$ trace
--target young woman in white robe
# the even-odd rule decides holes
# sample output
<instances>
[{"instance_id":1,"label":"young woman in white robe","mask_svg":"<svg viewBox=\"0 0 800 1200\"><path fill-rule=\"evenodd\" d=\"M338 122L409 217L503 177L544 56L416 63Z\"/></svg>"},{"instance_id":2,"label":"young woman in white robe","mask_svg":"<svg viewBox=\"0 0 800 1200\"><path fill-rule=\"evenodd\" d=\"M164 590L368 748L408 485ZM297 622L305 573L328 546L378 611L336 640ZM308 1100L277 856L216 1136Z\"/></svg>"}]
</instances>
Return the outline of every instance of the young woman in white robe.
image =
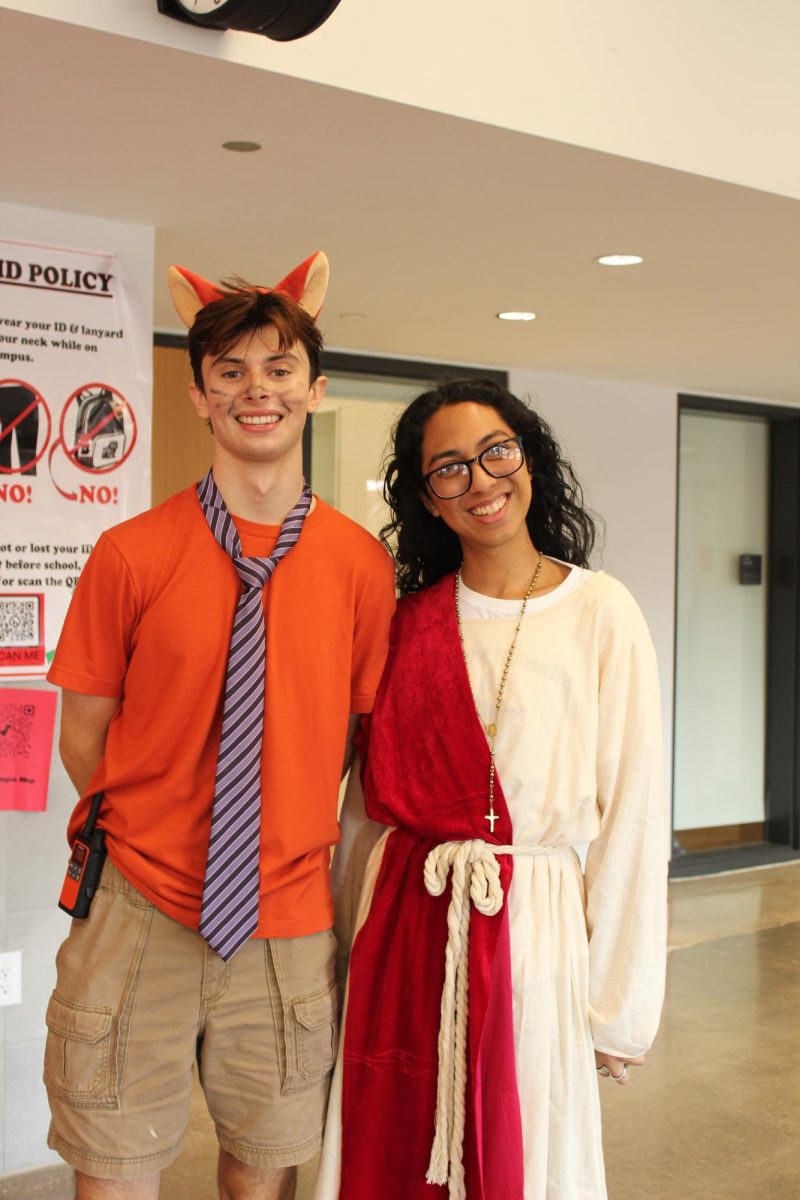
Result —
<instances>
[{"instance_id":1,"label":"young woman in white robe","mask_svg":"<svg viewBox=\"0 0 800 1200\"><path fill-rule=\"evenodd\" d=\"M667 831L662 792L661 726L654 650L642 614L622 583L586 565L595 532L572 473L543 421L516 398L488 381L448 383L414 401L399 422L387 478L401 599L387 670L363 747L366 808L354 770L334 870L343 942L355 928L352 971L316 1200L450 1196L454 1200L606 1200L597 1083L602 1075L624 1086L645 1060L659 1022L665 972ZM588 847L582 870L574 847Z\"/></svg>"}]
</instances>

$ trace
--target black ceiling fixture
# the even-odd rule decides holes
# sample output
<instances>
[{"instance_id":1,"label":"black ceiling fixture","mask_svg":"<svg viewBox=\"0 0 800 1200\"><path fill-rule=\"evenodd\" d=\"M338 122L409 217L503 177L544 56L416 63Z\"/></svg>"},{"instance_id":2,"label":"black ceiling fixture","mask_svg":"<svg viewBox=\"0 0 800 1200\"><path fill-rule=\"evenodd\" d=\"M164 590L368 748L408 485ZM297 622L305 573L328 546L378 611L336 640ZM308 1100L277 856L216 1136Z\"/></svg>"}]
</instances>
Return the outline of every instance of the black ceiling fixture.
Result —
<instances>
[{"instance_id":1,"label":"black ceiling fixture","mask_svg":"<svg viewBox=\"0 0 800 1200\"><path fill-rule=\"evenodd\" d=\"M322 25L336 8L340 0L157 0L158 11L167 16L189 23L217 30L238 30L257 33L276 41L291 41L306 36Z\"/></svg>"}]
</instances>

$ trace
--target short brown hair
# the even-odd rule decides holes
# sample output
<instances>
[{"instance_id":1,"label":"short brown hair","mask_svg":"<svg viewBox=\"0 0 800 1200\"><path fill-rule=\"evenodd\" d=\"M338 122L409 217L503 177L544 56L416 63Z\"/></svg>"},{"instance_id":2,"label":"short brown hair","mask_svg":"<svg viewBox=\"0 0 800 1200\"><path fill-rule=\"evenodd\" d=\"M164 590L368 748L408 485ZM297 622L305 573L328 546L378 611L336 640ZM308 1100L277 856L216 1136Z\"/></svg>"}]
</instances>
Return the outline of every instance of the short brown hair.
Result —
<instances>
[{"instance_id":1,"label":"short brown hair","mask_svg":"<svg viewBox=\"0 0 800 1200\"><path fill-rule=\"evenodd\" d=\"M208 355L218 357L243 337L265 326L273 326L277 332L281 353L300 343L306 349L310 365L310 383L314 382L320 373L320 360L323 343L322 335L311 315L296 302L285 294L273 291L265 292L243 280L223 281L224 295L200 308L188 333L187 345L195 384L202 391L204 387L201 370L203 358Z\"/></svg>"}]
</instances>

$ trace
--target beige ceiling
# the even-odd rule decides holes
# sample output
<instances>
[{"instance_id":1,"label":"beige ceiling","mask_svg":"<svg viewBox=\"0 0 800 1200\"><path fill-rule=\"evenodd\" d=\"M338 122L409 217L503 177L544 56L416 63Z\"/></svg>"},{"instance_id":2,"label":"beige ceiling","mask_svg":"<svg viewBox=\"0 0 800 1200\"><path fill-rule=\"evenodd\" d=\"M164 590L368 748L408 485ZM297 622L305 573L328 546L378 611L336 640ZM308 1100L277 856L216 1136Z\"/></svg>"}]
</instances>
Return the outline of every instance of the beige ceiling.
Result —
<instances>
[{"instance_id":1,"label":"beige ceiling","mask_svg":"<svg viewBox=\"0 0 800 1200\"><path fill-rule=\"evenodd\" d=\"M331 257L332 280L322 322L328 345L376 353L650 381L690 391L800 402L800 205L798 201L237 65L0 9L0 42L3 46L2 191L3 200L149 224L157 228L155 318L158 329L177 329L163 280L168 263L177 261L213 279L235 272L268 284L317 247ZM625 270L601 269L592 260L601 253L633 250L646 256L644 266ZM499 322L493 314L507 308L534 309L538 320L520 326ZM264 146L258 154L234 155L220 149L228 139L253 139Z\"/></svg>"}]
</instances>

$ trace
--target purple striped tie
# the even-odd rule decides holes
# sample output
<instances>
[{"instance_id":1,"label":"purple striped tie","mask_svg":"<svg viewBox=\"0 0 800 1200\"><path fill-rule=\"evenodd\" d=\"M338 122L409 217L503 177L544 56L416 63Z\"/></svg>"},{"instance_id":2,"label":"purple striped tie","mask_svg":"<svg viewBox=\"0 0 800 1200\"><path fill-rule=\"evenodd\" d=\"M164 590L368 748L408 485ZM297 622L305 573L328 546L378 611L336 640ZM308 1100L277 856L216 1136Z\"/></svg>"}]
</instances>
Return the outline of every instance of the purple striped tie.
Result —
<instances>
[{"instance_id":1,"label":"purple striped tie","mask_svg":"<svg viewBox=\"0 0 800 1200\"><path fill-rule=\"evenodd\" d=\"M261 592L281 560L299 539L313 495L305 482L300 499L284 521L271 557L243 558L239 535L210 471L197 487L199 501L214 538L231 558L244 588L235 611L225 682L222 730L217 764L209 846L201 908L200 933L222 958L228 961L258 926L260 885L261 763L265 684L265 628Z\"/></svg>"}]
</instances>

